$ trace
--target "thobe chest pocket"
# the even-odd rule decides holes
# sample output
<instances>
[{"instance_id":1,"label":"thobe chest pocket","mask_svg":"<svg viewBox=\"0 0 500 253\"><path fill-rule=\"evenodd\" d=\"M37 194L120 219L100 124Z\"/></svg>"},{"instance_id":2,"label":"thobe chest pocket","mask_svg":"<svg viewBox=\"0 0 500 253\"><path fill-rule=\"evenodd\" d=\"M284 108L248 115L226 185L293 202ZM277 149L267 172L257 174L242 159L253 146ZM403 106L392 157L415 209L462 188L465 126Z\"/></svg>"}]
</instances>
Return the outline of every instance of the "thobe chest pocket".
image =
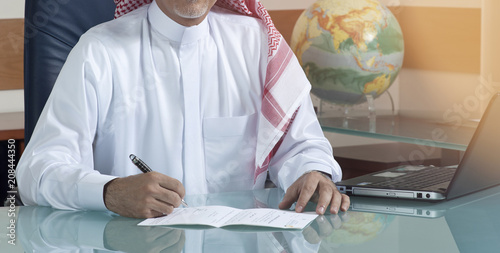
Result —
<instances>
[{"instance_id":1,"label":"thobe chest pocket","mask_svg":"<svg viewBox=\"0 0 500 253\"><path fill-rule=\"evenodd\" d=\"M253 182L255 163L255 153L257 138L257 134L258 112L250 115L231 117L209 118L203 119L203 130L206 174L208 190L210 192L232 191L239 190L247 190L252 188Z\"/></svg>"}]
</instances>

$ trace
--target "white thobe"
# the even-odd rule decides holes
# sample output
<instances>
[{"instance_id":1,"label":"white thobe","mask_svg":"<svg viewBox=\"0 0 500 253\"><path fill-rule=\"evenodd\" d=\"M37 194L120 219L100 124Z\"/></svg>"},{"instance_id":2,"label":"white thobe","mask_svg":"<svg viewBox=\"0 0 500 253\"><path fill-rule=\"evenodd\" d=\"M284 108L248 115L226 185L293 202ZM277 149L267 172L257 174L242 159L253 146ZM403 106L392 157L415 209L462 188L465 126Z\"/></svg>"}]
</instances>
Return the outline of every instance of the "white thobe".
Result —
<instances>
[{"instance_id":1,"label":"white thobe","mask_svg":"<svg viewBox=\"0 0 500 253\"><path fill-rule=\"evenodd\" d=\"M71 52L59 76L18 166L17 176L22 199L25 204L49 205L60 209L85 209L104 210L103 187L111 179L140 173L127 156L136 154L154 170L179 180L184 184L187 194L195 194L263 188L264 184L254 185L256 136L267 65L268 46L266 28L260 20L235 14L214 6L206 19L198 26L184 27L169 19L154 3L120 18L95 27L82 36ZM303 101L294 120L269 166L270 177L279 186L286 189L302 174L311 170L323 171L332 175L333 180L340 180L341 172L332 155L332 148L324 136L314 113L311 101L308 96ZM295 57L291 64L300 69Z\"/></svg>"}]
</instances>

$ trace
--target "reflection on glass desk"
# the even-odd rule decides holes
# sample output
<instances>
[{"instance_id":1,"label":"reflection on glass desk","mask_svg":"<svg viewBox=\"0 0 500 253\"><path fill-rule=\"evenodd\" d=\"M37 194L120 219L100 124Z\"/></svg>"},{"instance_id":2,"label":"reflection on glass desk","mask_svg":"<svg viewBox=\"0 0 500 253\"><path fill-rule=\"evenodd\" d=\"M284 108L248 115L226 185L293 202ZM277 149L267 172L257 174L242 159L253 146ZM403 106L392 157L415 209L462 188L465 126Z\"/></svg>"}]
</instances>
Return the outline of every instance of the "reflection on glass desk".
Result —
<instances>
[{"instance_id":1,"label":"reflection on glass desk","mask_svg":"<svg viewBox=\"0 0 500 253\"><path fill-rule=\"evenodd\" d=\"M230 229L203 228L141 227L136 226L141 220L121 217L108 212L72 211L57 210L46 207L17 207L14 218L8 216L12 213L7 206L0 208L0 225L5 229L0 236L0 252L195 252L385 252L497 252L500 247L500 220L497 215L500 211L500 186L457 199L441 203L435 203L381 199L353 198L351 210L340 215L330 215L320 216L303 231L287 231L281 230L267 231L252 227L241 227ZM187 196L185 200L193 206L200 205L222 204L240 208L261 207L276 207L283 194L276 188L263 190L233 193ZM7 242L15 238L15 247ZM14 223L14 229L7 228Z\"/></svg>"},{"instance_id":2,"label":"reflection on glass desk","mask_svg":"<svg viewBox=\"0 0 500 253\"><path fill-rule=\"evenodd\" d=\"M403 142L421 145L464 151L473 135L474 131L477 126L476 122L469 121L459 124L445 123L437 121L413 118L396 115L378 115L371 118L367 116L351 117L340 117L319 116L319 121L324 131L374 138L382 139L399 142Z\"/></svg>"}]
</instances>

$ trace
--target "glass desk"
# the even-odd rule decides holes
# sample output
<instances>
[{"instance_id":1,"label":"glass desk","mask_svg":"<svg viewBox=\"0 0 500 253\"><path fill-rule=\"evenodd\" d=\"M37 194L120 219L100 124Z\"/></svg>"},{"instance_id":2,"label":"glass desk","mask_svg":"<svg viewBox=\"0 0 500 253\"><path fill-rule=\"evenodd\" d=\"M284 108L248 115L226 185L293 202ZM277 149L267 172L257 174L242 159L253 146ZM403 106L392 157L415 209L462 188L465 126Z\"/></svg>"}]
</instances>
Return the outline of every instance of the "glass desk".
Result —
<instances>
[{"instance_id":1,"label":"glass desk","mask_svg":"<svg viewBox=\"0 0 500 253\"><path fill-rule=\"evenodd\" d=\"M319 121L324 131L365 137L382 139L391 141L402 142L420 145L431 146L448 149L464 151L466 148L477 126L477 122L469 121L458 124L445 123L437 121L413 118L396 115L378 115L371 120L368 116L352 117L347 118L341 117L318 116Z\"/></svg>"},{"instance_id":2,"label":"glass desk","mask_svg":"<svg viewBox=\"0 0 500 253\"><path fill-rule=\"evenodd\" d=\"M194 227L186 229L163 227L139 227L135 225L141 220L120 217L108 212L63 211L44 207L18 207L11 211L8 207L0 208L0 226L4 229L0 235L0 252L155 252L330 252L497 252L500 247L500 220L497 216L500 212L500 187L495 187L457 199L440 203L435 203L367 198L352 198L352 206L349 211L340 215L330 215L320 216L302 231L266 230L253 227L243 227L231 229L205 229ZM282 195L281 191L276 188L256 191L194 196L186 196L186 200L191 206L200 205L223 204L240 208L261 207L276 207ZM15 244L9 244L9 240Z\"/></svg>"}]
</instances>

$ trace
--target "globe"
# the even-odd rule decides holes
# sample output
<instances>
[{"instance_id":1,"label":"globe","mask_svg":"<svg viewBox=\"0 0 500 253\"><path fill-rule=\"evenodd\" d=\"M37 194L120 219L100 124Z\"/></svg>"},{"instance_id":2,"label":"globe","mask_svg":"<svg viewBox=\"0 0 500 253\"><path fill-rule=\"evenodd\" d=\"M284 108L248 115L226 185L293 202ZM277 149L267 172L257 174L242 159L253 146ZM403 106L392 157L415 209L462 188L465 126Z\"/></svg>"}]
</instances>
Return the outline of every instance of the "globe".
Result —
<instances>
[{"instance_id":1,"label":"globe","mask_svg":"<svg viewBox=\"0 0 500 253\"><path fill-rule=\"evenodd\" d=\"M311 92L323 100L342 105L353 105L365 102L368 94L374 99L385 92L394 81L399 73L403 62L404 48L402 31L396 19L389 9L388 9L377 0L318 0L302 13L295 24L292 35L291 46L307 76L312 86Z\"/></svg>"}]
</instances>

